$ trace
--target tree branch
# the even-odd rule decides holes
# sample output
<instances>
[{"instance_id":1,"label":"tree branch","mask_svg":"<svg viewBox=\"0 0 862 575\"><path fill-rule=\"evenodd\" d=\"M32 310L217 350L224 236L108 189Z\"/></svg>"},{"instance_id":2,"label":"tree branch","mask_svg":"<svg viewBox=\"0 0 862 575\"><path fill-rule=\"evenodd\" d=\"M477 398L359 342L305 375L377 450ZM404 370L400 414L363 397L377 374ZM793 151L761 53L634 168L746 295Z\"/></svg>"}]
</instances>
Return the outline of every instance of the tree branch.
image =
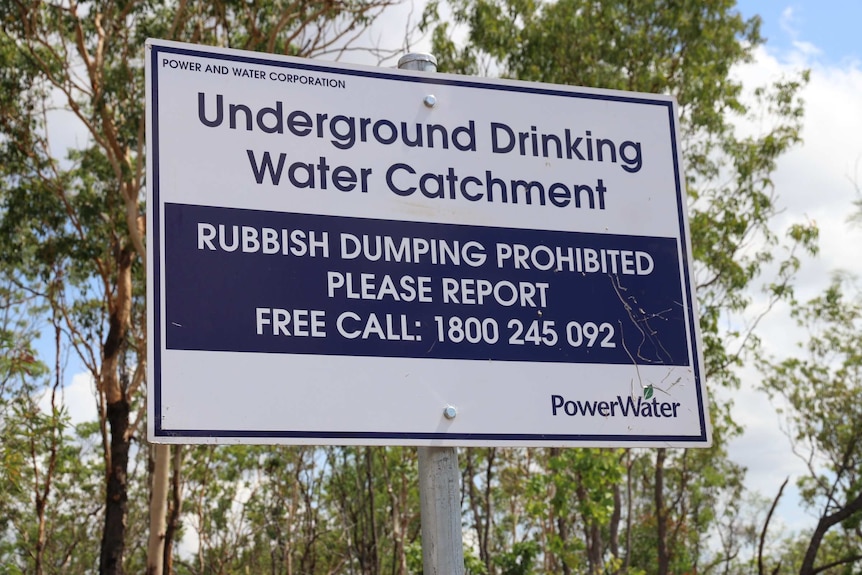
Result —
<instances>
[{"instance_id":1,"label":"tree branch","mask_svg":"<svg viewBox=\"0 0 862 575\"><path fill-rule=\"evenodd\" d=\"M785 488L789 481L789 477L788 476L781 485L779 490L773 502L765 519L764 525L760 535L758 549L757 561L758 563L758 575L765 575L763 560L763 553L768 527L771 519Z\"/></svg>"}]
</instances>

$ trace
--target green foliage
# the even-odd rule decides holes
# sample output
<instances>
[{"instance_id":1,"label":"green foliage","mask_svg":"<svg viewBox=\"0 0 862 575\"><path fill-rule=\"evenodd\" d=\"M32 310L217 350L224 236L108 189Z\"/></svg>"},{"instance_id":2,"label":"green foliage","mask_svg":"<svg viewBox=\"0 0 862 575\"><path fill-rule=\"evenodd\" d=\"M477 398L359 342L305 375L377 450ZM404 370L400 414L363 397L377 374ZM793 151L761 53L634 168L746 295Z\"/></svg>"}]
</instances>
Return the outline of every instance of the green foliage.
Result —
<instances>
[{"instance_id":1,"label":"green foliage","mask_svg":"<svg viewBox=\"0 0 862 575\"><path fill-rule=\"evenodd\" d=\"M514 544L511 551L504 551L494 558L494 563L500 567L500 575L531 575L535 573L534 567L534 563L541 551L540 547L536 541L522 541Z\"/></svg>"},{"instance_id":2,"label":"green foliage","mask_svg":"<svg viewBox=\"0 0 862 575\"><path fill-rule=\"evenodd\" d=\"M765 374L763 386L770 396L778 399L796 452L807 464L809 474L798 481L802 500L819 514L820 520L809 540L806 557L801 562L801 572L808 573L818 564L831 564L834 560L862 555L862 534L859 529L862 519L862 400L862 299L858 293L848 296L847 290L852 287L847 279L839 275L823 294L795 307L793 312L800 326L807 330L807 340L800 344L800 354L780 360L765 359L759 363Z\"/></svg>"},{"instance_id":3,"label":"green foliage","mask_svg":"<svg viewBox=\"0 0 862 575\"><path fill-rule=\"evenodd\" d=\"M741 322L754 289L763 289L771 306L780 300L791 301L800 252L816 253L817 230L813 225L795 224L786 237L779 237L770 229L780 209L772 180L778 157L800 142L803 105L798 95L808 80L807 73L746 91L731 73L733 67L750 61L756 47L762 43L759 18L743 19L730 0L690 2L665 1L507 0L455 0L429 3L422 24L431 31L435 51L442 71L499 75L524 80L669 94L677 99L690 210L690 228L707 379L712 386L738 386L735 369L760 346L752 323ZM623 573L639 566L649 573L682 572L696 567L706 558L708 533L724 528L716 504L740 497L744 471L727 460L726 442L741 430L732 418L731 403L710 402L716 447L704 453L669 452L660 460L641 453L630 454L625 474L611 473L613 458L601 452L587 452L574 460L552 457L543 472L527 480L527 510L543 539L545 571L617 569ZM620 517L629 515L628 550L615 545ZM741 133L737 126L743 123L765 126L761 133ZM632 495L624 505L619 489L623 476ZM773 276L762 277L765 270L777 270ZM726 325L745 325L742 329L728 329ZM647 387L645 398L656 391Z\"/></svg>"},{"instance_id":4,"label":"green foliage","mask_svg":"<svg viewBox=\"0 0 862 575\"><path fill-rule=\"evenodd\" d=\"M811 505L820 497L832 498L839 495L846 499L857 495L862 487L862 403L858 400L862 391L862 302L845 296L845 284L839 277L824 293L794 310L799 325L807 329L809 338L800 347L804 353L776 363L765 363L768 376L764 383L766 390L786 401L784 411L792 433L792 438L801 451L815 453L824 463L821 475L806 478L801 486L804 499ZM824 492L823 487L835 484L842 486L839 493Z\"/></svg>"},{"instance_id":5,"label":"green foliage","mask_svg":"<svg viewBox=\"0 0 862 575\"><path fill-rule=\"evenodd\" d=\"M466 575L487 575L488 571L484 562L470 549L465 548L463 552L464 553L465 571ZM423 571L421 563L416 571L416 575L420 575Z\"/></svg>"},{"instance_id":6,"label":"green foliage","mask_svg":"<svg viewBox=\"0 0 862 575\"><path fill-rule=\"evenodd\" d=\"M296 55L318 55L340 51L345 37L375 17L389 2L151 1L1 4L0 13L0 262L9 281L7 301L21 302L20 283L66 319L65 334L94 376L105 376L101 362L124 261L131 257L131 306L116 372L125 389L146 348L141 228L143 213L143 40L148 36ZM671 94L678 100L706 369L711 385L736 385L734 369L759 342L750 330L727 332L728 316L746 311L752 287L759 281L772 302L793 299L792 280L802 251L815 251L816 227L797 224L781 239L770 228L778 207L772 176L778 157L799 142L805 74L753 90L751 100L730 72L761 43L759 18L742 19L731 1L455 0L449 4L429 3L424 20L443 71ZM744 471L727 459L726 442L738 431L729 405L711 403L716 447L702 451L511 449L480 448L461 452L467 571L476 574L708 572L720 564L733 573L732 557L752 541L753 525L736 521ZM204 446L188 450L180 475L184 500L177 536L200 542L192 552L175 552L174 573L421 573L416 454L408 448ZM21 572L33 571L34 527L41 516L49 530L41 555L46 572L84 573L96 570L105 499L102 490L107 424L100 420L71 431L61 410L36 410L32 393L10 395L7 391L44 389L47 370L34 356L27 321L0 329L0 378L3 490L0 494L0 564ZM800 404L817 403L797 436L833 463L803 485L810 503L858 493L858 451L834 447L856 436L858 384L851 386L860 326L835 310L858 311L837 293L816 304L818 315L799 318L828 324L840 338L819 333L807 360L781 366L774 383L796 377ZM131 432L126 570L143 573L150 472L149 450ZM65 155L49 146L46 109L58 102L86 129L85 142ZM824 559L852 551L859 519L853 514L824 540ZM54 460L50 492L40 516L30 499ZM747 534L742 543L729 536L717 561L708 547L716 536ZM739 135L736 125L757 116L762 133ZM451 38L463 29L466 40L460 47ZM663 565L656 557L661 545L668 549ZM839 466L845 453L856 470ZM139 398L131 397L133 412L142 408ZM789 555L803 557L795 541ZM768 265L778 272L763 280ZM843 417L822 420L839 409Z\"/></svg>"},{"instance_id":7,"label":"green foliage","mask_svg":"<svg viewBox=\"0 0 862 575\"><path fill-rule=\"evenodd\" d=\"M753 48L761 43L759 17L746 20L732 10L734 1L684 2L664 0L630 2L618 0L598 3L579 0L544 2L533 0L457 0L448 4L453 23L467 27L467 39L463 48L457 48L449 35L451 27L443 23L434 35L434 51L444 71L472 73L484 67L513 78L554 83L673 94L677 96L686 123L716 132L725 126L727 110L740 110L740 86L729 79L731 66L750 59ZM426 28L441 21L438 2L428 4L425 16Z\"/></svg>"},{"instance_id":8,"label":"green foliage","mask_svg":"<svg viewBox=\"0 0 862 575\"><path fill-rule=\"evenodd\" d=\"M195 565L180 563L179 573L222 572L230 573L259 572L285 572L289 567L301 573L330 573L351 565L362 573L395 572L399 569L421 570L415 454L409 449L333 448L244 446L195 447L186 459L185 476L184 529L201 541Z\"/></svg>"},{"instance_id":9,"label":"green foliage","mask_svg":"<svg viewBox=\"0 0 862 575\"><path fill-rule=\"evenodd\" d=\"M33 302L33 298L18 286L18 280L13 272L6 271L0 284L0 397L11 391L27 386L29 382L47 374L49 368L37 357L33 342L39 335L35 325L37 318L45 310Z\"/></svg>"},{"instance_id":10,"label":"green foliage","mask_svg":"<svg viewBox=\"0 0 862 575\"><path fill-rule=\"evenodd\" d=\"M58 361L71 347L96 381L101 418L99 432L103 472L92 475L104 481L103 507L96 512L91 524L104 520L104 537L87 537L89 546L102 545L100 572L144 571L141 534L146 532L147 468L127 470L126 455L140 467L142 451L134 445L141 419L127 416L140 414L147 344L144 297L145 292L144 41L148 36L304 56L338 53L348 47L354 35L374 19L391 0L361 0L341 2L306 0L199 1L137 0L118 2L86 0L79 2L0 2L0 267L16 280L64 325L63 349L56 351ZM228 483L241 480L241 474L227 474L245 461L236 454L212 469L222 476L222 490L213 493L216 509L201 516L204 533L230 526L236 507L228 500L238 492ZM28 350L0 331L0 376L35 376L39 366ZM56 149L48 123L74 123L83 139L70 150ZM228 553L218 541L208 550L218 561ZM31 539L17 534L16 543L34 545ZM137 503L127 495L139 488ZM133 550L124 561L125 549ZM91 563L81 571L93 571Z\"/></svg>"},{"instance_id":11,"label":"green foliage","mask_svg":"<svg viewBox=\"0 0 862 575\"><path fill-rule=\"evenodd\" d=\"M437 2L428 4L422 23L431 33L441 71L465 73L493 73L524 80L670 94L677 98L690 204L690 224L707 373L713 382L734 386L737 382L730 367L739 366L742 351L757 343L749 331L727 333L722 324L727 315L747 309L750 290L764 269L786 248L785 258L776 262L779 272L763 286L773 301L792 298L792 278L799 265L797 251L815 252L817 235L814 225L795 225L781 250L770 225L778 210L771 177L777 158L799 142L803 107L798 94L809 78L807 73L752 90L753 105L743 102L743 88L730 73L732 67L751 60L754 48L762 43L759 18L742 19L731 0L711 0L707 2L647 1L631 2L619 0L596 3L583 0L544 2L532 0L455 0L444 6ZM738 136L733 123L745 119L769 126L762 134ZM465 42L460 48L452 38L456 29L467 29ZM742 342L742 350L727 345L733 338ZM440 17L446 8L452 18Z\"/></svg>"},{"instance_id":12,"label":"green foliage","mask_svg":"<svg viewBox=\"0 0 862 575\"><path fill-rule=\"evenodd\" d=\"M0 518L0 563L12 572L29 573L37 572L48 573L86 572L94 569L97 556L88 541L98 536L93 519L99 513L98 460L84 442L69 429L67 415L52 400L46 409L41 407L31 385L10 397L0 400L3 415L0 420Z\"/></svg>"}]
</instances>

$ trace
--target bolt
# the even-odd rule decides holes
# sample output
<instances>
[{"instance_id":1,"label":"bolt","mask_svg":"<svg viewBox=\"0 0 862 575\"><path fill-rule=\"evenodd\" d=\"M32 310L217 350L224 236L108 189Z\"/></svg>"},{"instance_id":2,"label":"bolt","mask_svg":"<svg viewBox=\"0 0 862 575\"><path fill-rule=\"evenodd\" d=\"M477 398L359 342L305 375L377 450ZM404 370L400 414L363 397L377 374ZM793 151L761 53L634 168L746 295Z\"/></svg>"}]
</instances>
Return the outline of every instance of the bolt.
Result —
<instances>
[{"instance_id":1,"label":"bolt","mask_svg":"<svg viewBox=\"0 0 862 575\"><path fill-rule=\"evenodd\" d=\"M445 418L451 420L455 418L457 414L457 411L455 407L451 406L448 406L444 409L443 413Z\"/></svg>"},{"instance_id":2,"label":"bolt","mask_svg":"<svg viewBox=\"0 0 862 575\"><path fill-rule=\"evenodd\" d=\"M431 108L435 107L437 102L436 97L433 95L428 95L424 98L423 102L426 107Z\"/></svg>"}]
</instances>

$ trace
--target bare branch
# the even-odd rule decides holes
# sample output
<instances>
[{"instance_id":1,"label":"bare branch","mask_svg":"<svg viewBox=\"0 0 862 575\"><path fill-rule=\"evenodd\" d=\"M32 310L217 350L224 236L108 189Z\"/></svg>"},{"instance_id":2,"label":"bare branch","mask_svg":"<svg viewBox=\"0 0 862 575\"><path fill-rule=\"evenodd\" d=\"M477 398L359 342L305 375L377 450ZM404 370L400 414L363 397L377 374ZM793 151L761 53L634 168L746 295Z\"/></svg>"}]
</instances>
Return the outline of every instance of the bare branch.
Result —
<instances>
[{"instance_id":1,"label":"bare branch","mask_svg":"<svg viewBox=\"0 0 862 575\"><path fill-rule=\"evenodd\" d=\"M765 575L763 560L763 553L767 532L771 519L785 488L789 481L789 477L788 476L781 485L779 491L774 499L765 519L763 527L760 536L759 541L757 558L759 575Z\"/></svg>"}]
</instances>

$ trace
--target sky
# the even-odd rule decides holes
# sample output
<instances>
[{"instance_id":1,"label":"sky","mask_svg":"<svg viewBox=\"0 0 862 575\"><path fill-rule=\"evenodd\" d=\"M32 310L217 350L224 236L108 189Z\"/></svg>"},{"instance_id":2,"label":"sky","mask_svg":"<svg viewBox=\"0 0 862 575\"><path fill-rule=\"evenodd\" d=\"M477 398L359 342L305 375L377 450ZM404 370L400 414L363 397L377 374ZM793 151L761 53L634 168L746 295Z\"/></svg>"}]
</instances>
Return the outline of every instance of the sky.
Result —
<instances>
[{"instance_id":1,"label":"sky","mask_svg":"<svg viewBox=\"0 0 862 575\"><path fill-rule=\"evenodd\" d=\"M827 286L832 272L841 269L862 276L862 227L851 228L846 221L856 194L854 182L862 183L862 45L858 40L858 28L862 18L862 3L857 0L743 0L738 6L743 16L761 15L767 44L757 50L755 62L733 71L747 86L754 86L809 68L812 80L804 91L806 113L803 131L804 143L781 159L774 179L779 203L784 209L775 222L778 231L798 222L816 221L821 231L819 258L805 258L796 284L800 300L815 296ZM806 470L793 454L771 401L756 389L759 375L751 370L743 371L744 387L734 395L734 417L745 426L745 433L731 444L730 457L748 468L747 486L770 500L788 475L792 481ZM786 306L777 306L759 328L767 352L778 357L794 353L794 347L801 334L795 329ZM88 377L70 370L65 401L75 422L95 416L92 384ZM791 487L779 509L778 519L786 528L797 529L813 526L813 518L800 508L797 491ZM386 25L402 34L412 10L408 4L388 17ZM753 293L756 314L762 301ZM422 10L414 8L411 13L415 19ZM422 49L422 42L412 47Z\"/></svg>"},{"instance_id":2,"label":"sky","mask_svg":"<svg viewBox=\"0 0 862 575\"><path fill-rule=\"evenodd\" d=\"M745 16L760 15L763 21L761 33L767 38L768 51L775 53L787 53L799 49L799 44L805 44L815 49L821 62L839 65L857 63L862 55L862 51L858 39L859 24L862 20L862 3L854 0L831 0L827 1L801 0L742 0L737 3L739 11Z\"/></svg>"}]
</instances>

